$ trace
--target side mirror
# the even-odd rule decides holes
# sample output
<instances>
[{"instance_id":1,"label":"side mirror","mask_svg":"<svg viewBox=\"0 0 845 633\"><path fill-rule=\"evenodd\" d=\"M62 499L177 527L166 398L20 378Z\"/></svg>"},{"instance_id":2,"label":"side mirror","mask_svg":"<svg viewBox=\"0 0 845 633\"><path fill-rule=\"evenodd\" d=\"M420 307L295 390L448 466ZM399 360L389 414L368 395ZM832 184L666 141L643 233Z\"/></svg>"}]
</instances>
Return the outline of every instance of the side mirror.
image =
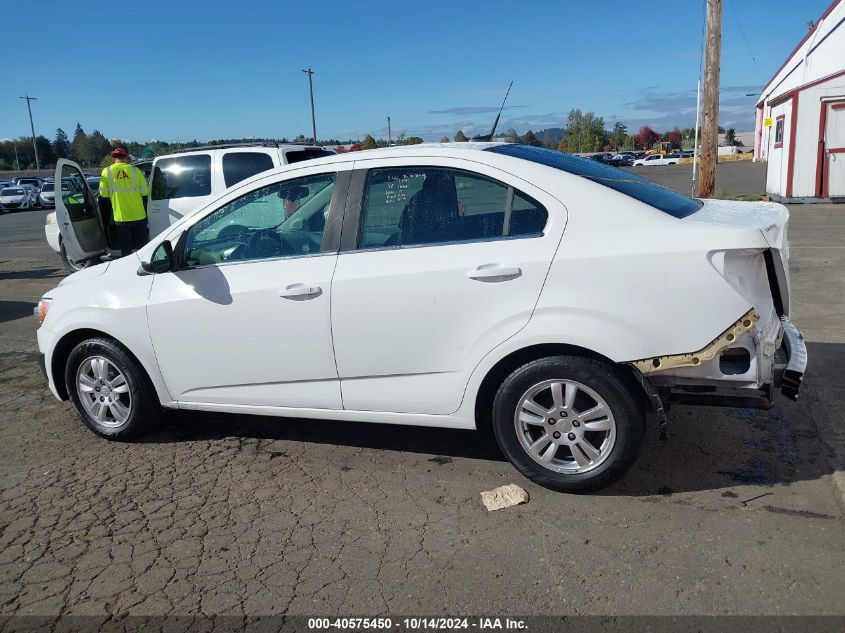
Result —
<instances>
[{"instance_id":1,"label":"side mirror","mask_svg":"<svg viewBox=\"0 0 845 633\"><path fill-rule=\"evenodd\" d=\"M164 241L155 249L149 262L145 261L141 263L141 269L147 273L157 274L172 271L174 266L173 249L170 241Z\"/></svg>"}]
</instances>

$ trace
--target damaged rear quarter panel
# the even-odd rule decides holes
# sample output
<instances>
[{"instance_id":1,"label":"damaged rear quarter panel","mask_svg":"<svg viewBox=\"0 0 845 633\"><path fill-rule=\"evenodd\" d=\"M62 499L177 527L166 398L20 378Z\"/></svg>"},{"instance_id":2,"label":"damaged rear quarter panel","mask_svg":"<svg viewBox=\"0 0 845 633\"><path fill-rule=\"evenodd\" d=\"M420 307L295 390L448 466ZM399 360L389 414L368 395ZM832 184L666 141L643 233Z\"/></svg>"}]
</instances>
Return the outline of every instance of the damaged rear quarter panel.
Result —
<instances>
[{"instance_id":1,"label":"damaged rear quarter panel","mask_svg":"<svg viewBox=\"0 0 845 633\"><path fill-rule=\"evenodd\" d=\"M609 189L590 183L596 189L590 192L588 205L566 197L565 192L557 192L569 210L569 222L531 321L524 335L534 338L545 337L594 350L617 362L629 362L647 358L695 352L708 345L755 306L725 279L709 260L710 253L717 250L764 249L769 246L758 228L685 222Z\"/></svg>"}]
</instances>

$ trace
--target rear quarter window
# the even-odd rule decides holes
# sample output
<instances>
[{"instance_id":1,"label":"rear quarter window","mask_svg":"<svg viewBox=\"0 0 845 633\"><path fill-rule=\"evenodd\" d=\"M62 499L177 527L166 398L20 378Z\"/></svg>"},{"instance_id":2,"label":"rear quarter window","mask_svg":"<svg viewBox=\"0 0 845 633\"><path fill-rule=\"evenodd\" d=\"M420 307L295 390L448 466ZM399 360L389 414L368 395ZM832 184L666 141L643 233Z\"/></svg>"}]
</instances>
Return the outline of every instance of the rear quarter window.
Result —
<instances>
[{"instance_id":1,"label":"rear quarter window","mask_svg":"<svg viewBox=\"0 0 845 633\"><path fill-rule=\"evenodd\" d=\"M156 162L153 170L151 198L157 200L205 196L211 194L211 157L207 154L166 158Z\"/></svg>"},{"instance_id":2,"label":"rear quarter window","mask_svg":"<svg viewBox=\"0 0 845 633\"><path fill-rule=\"evenodd\" d=\"M223 155L222 162L222 167L225 185L228 188L239 182L262 172L272 169L274 166L272 158L269 154L262 152L229 152Z\"/></svg>"},{"instance_id":3,"label":"rear quarter window","mask_svg":"<svg viewBox=\"0 0 845 633\"><path fill-rule=\"evenodd\" d=\"M290 164L322 157L335 155L334 153L326 150L316 149L304 149L302 150L293 150L287 151L284 155L286 164Z\"/></svg>"},{"instance_id":4,"label":"rear quarter window","mask_svg":"<svg viewBox=\"0 0 845 633\"><path fill-rule=\"evenodd\" d=\"M582 177L609 188L649 205L667 214L677 218L683 218L696 212L702 205L701 201L689 197L662 186L648 179L627 171L569 154L537 147L509 144L492 147L486 150L541 164ZM658 160L659 156L651 160Z\"/></svg>"}]
</instances>

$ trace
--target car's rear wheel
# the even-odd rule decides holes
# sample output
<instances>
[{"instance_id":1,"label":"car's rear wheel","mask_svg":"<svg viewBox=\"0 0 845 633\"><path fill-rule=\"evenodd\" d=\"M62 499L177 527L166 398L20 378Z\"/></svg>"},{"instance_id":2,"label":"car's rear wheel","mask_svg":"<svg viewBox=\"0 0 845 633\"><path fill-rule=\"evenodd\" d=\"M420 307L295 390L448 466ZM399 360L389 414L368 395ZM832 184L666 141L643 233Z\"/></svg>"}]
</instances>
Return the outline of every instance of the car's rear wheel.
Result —
<instances>
[{"instance_id":1,"label":"car's rear wheel","mask_svg":"<svg viewBox=\"0 0 845 633\"><path fill-rule=\"evenodd\" d=\"M92 264L92 260L84 260L80 262L76 262L70 259L63 243L64 242L60 242L60 256L65 266L65 268L71 272L77 272L86 268Z\"/></svg>"},{"instance_id":2,"label":"car's rear wheel","mask_svg":"<svg viewBox=\"0 0 845 633\"><path fill-rule=\"evenodd\" d=\"M493 407L493 429L501 449L520 472L539 485L563 492L589 492L605 486L622 476L634 463L641 449L645 428L644 412L613 366L598 360L574 356L556 356L536 360L517 369L504 380L495 397Z\"/></svg>"},{"instance_id":3,"label":"car's rear wheel","mask_svg":"<svg viewBox=\"0 0 845 633\"><path fill-rule=\"evenodd\" d=\"M156 393L142 367L121 345L108 338L92 338L79 343L71 352L67 361L65 375L66 387L71 401L86 426L99 435L111 439L130 439L140 436L155 427L159 420L161 411Z\"/></svg>"}]
</instances>

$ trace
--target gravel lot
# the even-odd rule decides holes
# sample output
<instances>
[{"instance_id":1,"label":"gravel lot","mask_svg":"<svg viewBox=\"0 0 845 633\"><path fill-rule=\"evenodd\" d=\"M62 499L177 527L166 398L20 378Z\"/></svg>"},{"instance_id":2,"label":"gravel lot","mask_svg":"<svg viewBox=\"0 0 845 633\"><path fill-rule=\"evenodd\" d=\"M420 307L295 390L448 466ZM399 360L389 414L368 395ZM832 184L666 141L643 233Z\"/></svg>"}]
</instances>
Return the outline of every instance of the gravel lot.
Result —
<instances>
[{"instance_id":1,"label":"gravel lot","mask_svg":"<svg viewBox=\"0 0 845 633\"><path fill-rule=\"evenodd\" d=\"M596 496L570 496L546 491L521 478L486 437L478 433L376 425L199 414L171 414L164 429L136 444L118 444L99 439L84 428L68 405L52 398L37 366L33 304L63 276L59 261L43 240L43 211L0 215L0 615L47 614L460 614L845 614L845 536L841 490L845 391L841 381L845 340L845 205L792 206L793 318L809 340L810 368L799 403L783 401L769 412L675 407L670 414L670 441L660 443L653 427L640 462L622 482ZM506 483L522 485L532 497L529 504L487 514L478 493ZM743 194L762 188L761 166L741 163L719 166L720 190L729 183ZM644 173L686 190L684 167L643 169Z\"/></svg>"}]
</instances>

